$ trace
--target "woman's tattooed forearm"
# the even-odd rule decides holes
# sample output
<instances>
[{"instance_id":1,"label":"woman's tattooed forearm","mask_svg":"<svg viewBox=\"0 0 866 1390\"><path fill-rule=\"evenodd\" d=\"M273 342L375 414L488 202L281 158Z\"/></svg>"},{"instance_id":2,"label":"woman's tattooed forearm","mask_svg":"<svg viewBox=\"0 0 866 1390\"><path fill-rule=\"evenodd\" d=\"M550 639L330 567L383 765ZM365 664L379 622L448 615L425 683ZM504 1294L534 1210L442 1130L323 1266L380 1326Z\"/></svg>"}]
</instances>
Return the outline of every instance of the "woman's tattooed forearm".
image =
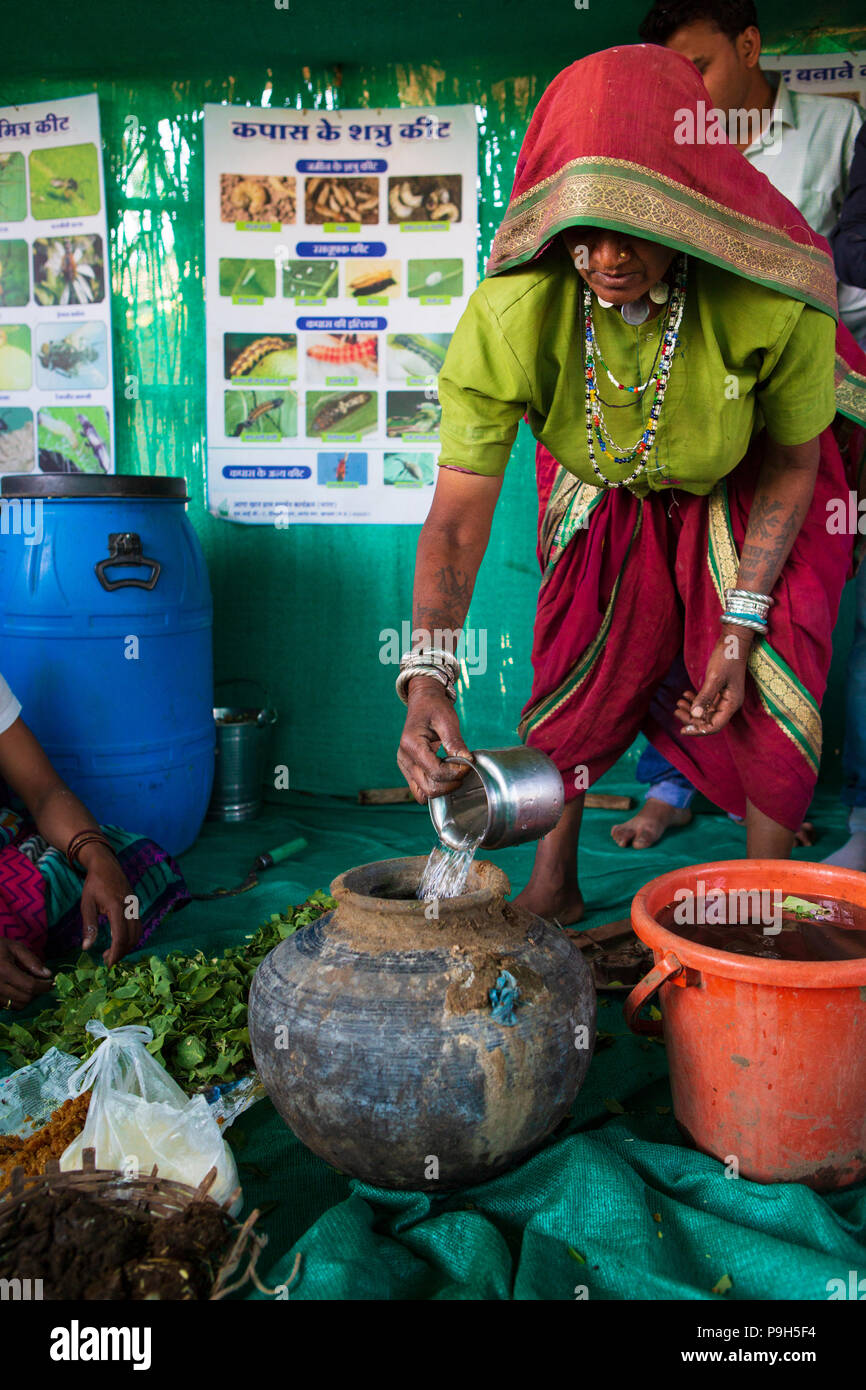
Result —
<instances>
[{"instance_id":1,"label":"woman's tattooed forearm","mask_svg":"<svg viewBox=\"0 0 866 1390\"><path fill-rule=\"evenodd\" d=\"M759 494L755 498L750 512L748 524L748 536L755 540L774 540L779 522L785 518L786 508L782 501Z\"/></svg>"},{"instance_id":2,"label":"woman's tattooed forearm","mask_svg":"<svg viewBox=\"0 0 866 1390\"><path fill-rule=\"evenodd\" d=\"M755 499L750 514L738 574L738 587L769 593L777 581L808 509L808 503L791 504L759 494Z\"/></svg>"},{"instance_id":3,"label":"woman's tattooed forearm","mask_svg":"<svg viewBox=\"0 0 866 1390\"><path fill-rule=\"evenodd\" d=\"M427 632L459 632L465 619L472 593L472 575L451 565L438 568L433 577L436 591L441 597L438 602L417 602L414 611L414 624L417 629L423 629Z\"/></svg>"}]
</instances>

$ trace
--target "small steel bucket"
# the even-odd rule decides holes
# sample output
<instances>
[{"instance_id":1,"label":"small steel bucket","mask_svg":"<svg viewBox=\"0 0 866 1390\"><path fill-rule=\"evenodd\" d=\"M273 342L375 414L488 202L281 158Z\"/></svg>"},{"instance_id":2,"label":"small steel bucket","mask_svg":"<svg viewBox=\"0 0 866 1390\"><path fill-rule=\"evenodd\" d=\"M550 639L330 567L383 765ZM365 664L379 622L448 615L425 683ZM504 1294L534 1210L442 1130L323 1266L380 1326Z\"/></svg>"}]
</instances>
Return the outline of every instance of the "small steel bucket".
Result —
<instances>
[{"instance_id":1,"label":"small steel bucket","mask_svg":"<svg viewBox=\"0 0 866 1390\"><path fill-rule=\"evenodd\" d=\"M564 808L564 789L560 773L548 756L534 748L520 745L511 748L475 751L471 760L459 755L449 761L467 762L471 769L455 792L429 800L431 819L442 843L456 850L476 841L485 849L492 850L540 838L557 824Z\"/></svg>"},{"instance_id":2,"label":"small steel bucket","mask_svg":"<svg viewBox=\"0 0 866 1390\"><path fill-rule=\"evenodd\" d=\"M216 756L214 784L206 819L233 822L251 820L260 813L262 801L262 789L273 729L278 716L265 697L265 707L239 705L215 707L213 711L216 728ZM224 681L217 685L249 684L258 686L258 682Z\"/></svg>"}]
</instances>

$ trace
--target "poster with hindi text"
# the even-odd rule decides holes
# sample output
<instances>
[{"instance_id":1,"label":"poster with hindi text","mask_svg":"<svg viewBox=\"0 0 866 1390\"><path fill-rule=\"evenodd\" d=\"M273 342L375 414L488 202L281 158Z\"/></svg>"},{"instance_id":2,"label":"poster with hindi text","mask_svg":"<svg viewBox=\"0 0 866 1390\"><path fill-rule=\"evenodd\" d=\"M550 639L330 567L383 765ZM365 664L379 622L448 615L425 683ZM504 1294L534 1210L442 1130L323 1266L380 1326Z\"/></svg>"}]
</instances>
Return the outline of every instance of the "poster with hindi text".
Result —
<instances>
[{"instance_id":1,"label":"poster with hindi text","mask_svg":"<svg viewBox=\"0 0 866 1390\"><path fill-rule=\"evenodd\" d=\"M438 376L453 330L477 282L477 126L474 106L313 111L210 105L205 107L205 218L207 303L207 458L209 511L218 516L250 523L422 523L432 500L439 446Z\"/></svg>"},{"instance_id":2,"label":"poster with hindi text","mask_svg":"<svg viewBox=\"0 0 866 1390\"><path fill-rule=\"evenodd\" d=\"M761 65L763 69L781 74L781 78L792 90L827 95L843 96L856 101L866 109L866 50L818 54L761 54Z\"/></svg>"},{"instance_id":3,"label":"poster with hindi text","mask_svg":"<svg viewBox=\"0 0 866 1390\"><path fill-rule=\"evenodd\" d=\"M0 109L0 473L105 473L114 471L112 362L107 228L98 100L94 94Z\"/></svg>"}]
</instances>

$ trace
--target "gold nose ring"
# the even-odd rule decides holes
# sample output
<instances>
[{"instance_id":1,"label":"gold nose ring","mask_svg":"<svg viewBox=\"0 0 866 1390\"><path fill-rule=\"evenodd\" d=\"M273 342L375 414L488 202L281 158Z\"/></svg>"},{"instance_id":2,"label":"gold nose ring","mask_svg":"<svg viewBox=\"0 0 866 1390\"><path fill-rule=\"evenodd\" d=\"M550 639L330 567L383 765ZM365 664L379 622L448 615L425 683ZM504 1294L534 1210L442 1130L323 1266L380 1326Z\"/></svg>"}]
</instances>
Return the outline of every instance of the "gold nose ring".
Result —
<instances>
[{"instance_id":1,"label":"gold nose ring","mask_svg":"<svg viewBox=\"0 0 866 1390\"><path fill-rule=\"evenodd\" d=\"M628 254L626 250L621 249L619 252L619 260L626 259Z\"/></svg>"}]
</instances>

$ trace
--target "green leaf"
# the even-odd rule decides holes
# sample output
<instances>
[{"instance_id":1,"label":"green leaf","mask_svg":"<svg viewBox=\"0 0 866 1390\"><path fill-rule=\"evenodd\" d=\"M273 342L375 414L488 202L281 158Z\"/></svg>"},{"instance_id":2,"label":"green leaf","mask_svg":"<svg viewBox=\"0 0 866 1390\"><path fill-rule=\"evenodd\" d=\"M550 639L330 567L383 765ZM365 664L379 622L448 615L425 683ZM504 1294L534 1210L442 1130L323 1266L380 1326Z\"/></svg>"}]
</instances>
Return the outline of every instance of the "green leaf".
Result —
<instances>
[{"instance_id":1,"label":"green leaf","mask_svg":"<svg viewBox=\"0 0 866 1390\"><path fill-rule=\"evenodd\" d=\"M175 1051L174 1059L177 1064L185 1069L190 1069L197 1066L204 1061L206 1054L206 1048L201 1039L195 1036L186 1036L178 1045Z\"/></svg>"},{"instance_id":2,"label":"green leaf","mask_svg":"<svg viewBox=\"0 0 866 1390\"><path fill-rule=\"evenodd\" d=\"M184 1002L187 1007L199 1007L207 1003L220 993L220 986L216 985L209 987L201 987L194 992L182 995Z\"/></svg>"},{"instance_id":3,"label":"green leaf","mask_svg":"<svg viewBox=\"0 0 866 1390\"><path fill-rule=\"evenodd\" d=\"M168 1013L163 1013L148 1019L148 1026L154 1031L154 1042L159 1041L167 1034L171 1032L174 1026L174 1020Z\"/></svg>"},{"instance_id":4,"label":"green leaf","mask_svg":"<svg viewBox=\"0 0 866 1390\"><path fill-rule=\"evenodd\" d=\"M615 1114L623 1114L627 1113L622 1104L616 1098L604 1098L604 1104L610 1113Z\"/></svg>"},{"instance_id":5,"label":"green leaf","mask_svg":"<svg viewBox=\"0 0 866 1390\"><path fill-rule=\"evenodd\" d=\"M571 1246L568 1246L568 1253L578 1262L584 1266L586 1263L586 1258Z\"/></svg>"},{"instance_id":6,"label":"green leaf","mask_svg":"<svg viewBox=\"0 0 866 1390\"><path fill-rule=\"evenodd\" d=\"M116 1026L122 1026L143 1021L145 1018L144 1010L138 1005L133 1003L126 1003L123 1007L118 1010Z\"/></svg>"},{"instance_id":7,"label":"green leaf","mask_svg":"<svg viewBox=\"0 0 866 1390\"><path fill-rule=\"evenodd\" d=\"M135 981L131 981L114 990L114 999L134 999L138 997L141 992L141 987L139 983Z\"/></svg>"},{"instance_id":8,"label":"green leaf","mask_svg":"<svg viewBox=\"0 0 866 1390\"><path fill-rule=\"evenodd\" d=\"M713 1287L712 1292L718 1295L724 1295L733 1287L733 1280L728 1274L724 1274Z\"/></svg>"},{"instance_id":9,"label":"green leaf","mask_svg":"<svg viewBox=\"0 0 866 1390\"><path fill-rule=\"evenodd\" d=\"M794 911L798 918L814 918L822 916L828 910L820 905L793 895L788 895L781 902L782 910Z\"/></svg>"}]
</instances>

